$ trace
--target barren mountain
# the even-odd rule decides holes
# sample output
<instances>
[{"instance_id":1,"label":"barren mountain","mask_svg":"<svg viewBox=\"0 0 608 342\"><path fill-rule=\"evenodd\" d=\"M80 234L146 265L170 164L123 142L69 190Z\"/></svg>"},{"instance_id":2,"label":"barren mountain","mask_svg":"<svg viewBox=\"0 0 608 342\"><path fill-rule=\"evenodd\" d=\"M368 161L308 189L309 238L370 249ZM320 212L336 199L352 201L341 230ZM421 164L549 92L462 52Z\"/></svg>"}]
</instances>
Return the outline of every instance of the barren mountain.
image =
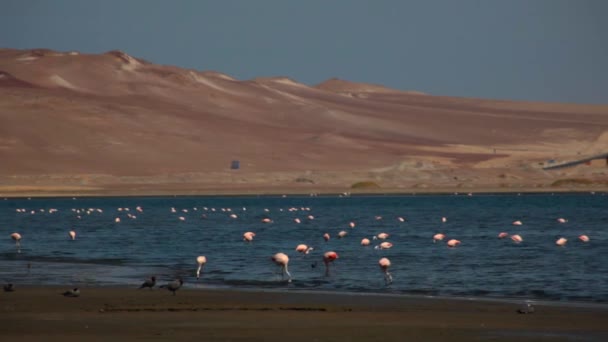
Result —
<instances>
[{"instance_id":1,"label":"barren mountain","mask_svg":"<svg viewBox=\"0 0 608 342\"><path fill-rule=\"evenodd\" d=\"M357 181L372 181L385 189L442 188L546 187L561 178L583 177L593 183L607 178L605 162L558 171L542 171L548 160L566 161L608 151L608 105L584 105L503 101L435 96L413 91L400 91L381 86L331 79L313 87L283 77L263 78L241 81L217 72L192 70L153 64L119 51L95 55L45 50L0 50L0 193L27 191L102 191L134 192L262 189L272 187L301 191L348 188ZM231 160L240 160L240 170L230 170Z\"/></svg>"}]
</instances>

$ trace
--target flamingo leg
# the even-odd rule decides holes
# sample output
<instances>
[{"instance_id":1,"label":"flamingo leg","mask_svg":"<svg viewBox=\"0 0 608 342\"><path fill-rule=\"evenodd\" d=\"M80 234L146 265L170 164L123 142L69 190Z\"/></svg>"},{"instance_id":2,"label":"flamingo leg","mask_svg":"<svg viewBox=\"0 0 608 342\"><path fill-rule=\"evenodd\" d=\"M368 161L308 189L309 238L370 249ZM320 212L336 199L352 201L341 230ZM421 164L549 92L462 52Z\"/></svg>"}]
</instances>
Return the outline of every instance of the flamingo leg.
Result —
<instances>
[{"instance_id":1,"label":"flamingo leg","mask_svg":"<svg viewBox=\"0 0 608 342\"><path fill-rule=\"evenodd\" d=\"M386 272L385 275L385 279L386 285L390 285L391 284L393 280L392 275L388 272Z\"/></svg>"},{"instance_id":2,"label":"flamingo leg","mask_svg":"<svg viewBox=\"0 0 608 342\"><path fill-rule=\"evenodd\" d=\"M198 280L200 277L200 275L202 267L200 264L196 272L196 276Z\"/></svg>"},{"instance_id":3,"label":"flamingo leg","mask_svg":"<svg viewBox=\"0 0 608 342\"><path fill-rule=\"evenodd\" d=\"M285 265L284 270L288 277L288 282L291 282L291 275L288 270L287 265Z\"/></svg>"}]
</instances>

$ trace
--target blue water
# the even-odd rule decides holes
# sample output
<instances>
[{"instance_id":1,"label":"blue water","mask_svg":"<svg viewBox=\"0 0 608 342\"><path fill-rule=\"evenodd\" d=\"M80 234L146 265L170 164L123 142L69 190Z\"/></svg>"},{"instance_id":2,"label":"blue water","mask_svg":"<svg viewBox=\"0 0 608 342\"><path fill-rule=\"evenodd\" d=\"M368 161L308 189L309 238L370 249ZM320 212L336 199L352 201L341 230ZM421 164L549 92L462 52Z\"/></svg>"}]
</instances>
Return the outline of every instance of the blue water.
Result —
<instances>
[{"instance_id":1,"label":"blue water","mask_svg":"<svg viewBox=\"0 0 608 342\"><path fill-rule=\"evenodd\" d=\"M0 263L0 281L26 284L80 286L89 285L111 286L120 285L137 286L147 277L155 274L161 283L182 275L187 287L268 288L302 290L502 298L519 298L561 301L608 302L608 195L598 194L535 195L484 195L324 197L149 197L12 199L0 200ZM279 251L290 255L289 269L293 277L293 282L283 281L270 257ZM393 248L385 250L373 249L380 242L374 239L371 246L362 247L360 241L382 232L389 233ZM392 262L393 283L387 286L378 265L380 257L388 257ZM329 277L325 276L322 253L333 249L339 254ZM201 280L195 278L197 255L205 255L208 261ZM525 241L517 245L509 239L498 239L497 234L502 231L520 234ZM301 242L316 248L308 255L300 255L294 249ZM16 231L23 235L19 254L9 235ZM253 230L256 234L253 243L244 243L242 233ZM449 237L444 241L433 244L432 236L440 231ZM450 237L463 241L457 248L448 248L445 243ZM557 247L555 242L561 235L569 240L565 247ZM73 229L78 233L76 241L69 241L67 233ZM592 240L585 244L576 238L583 233ZM348 236L338 240L337 235L340 230L348 231ZM100 208L103 212L86 213L86 208ZM266 225L260 221L269 216L274 222ZM523 226L511 226L513 220L522 220ZM560 216L569 221L562 225L555 220ZM322 235L327 232L333 237L326 243ZM127 212L136 215L136 219L127 218ZM357 222L353 230L348 225L350 221ZM406 222L398 222L397 217L406 217ZM296 217L303 221L300 225L293 221ZM136 206L141 206L144 212L135 211ZM230 213L238 215L237 219L229 218ZM120 223L113 222L116 217L122 218ZM27 213L15 212L23 207ZM130 208L128 212L117 208Z\"/></svg>"}]
</instances>

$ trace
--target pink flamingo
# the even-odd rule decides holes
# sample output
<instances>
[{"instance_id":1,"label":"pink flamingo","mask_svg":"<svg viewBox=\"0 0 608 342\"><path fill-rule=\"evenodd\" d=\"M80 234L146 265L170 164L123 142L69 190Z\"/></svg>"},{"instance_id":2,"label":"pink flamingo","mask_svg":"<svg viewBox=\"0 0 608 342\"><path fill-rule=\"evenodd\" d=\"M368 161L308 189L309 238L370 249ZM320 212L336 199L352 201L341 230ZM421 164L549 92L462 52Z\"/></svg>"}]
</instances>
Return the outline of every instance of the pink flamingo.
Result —
<instances>
[{"instance_id":1,"label":"pink flamingo","mask_svg":"<svg viewBox=\"0 0 608 342\"><path fill-rule=\"evenodd\" d=\"M512 225L519 226L523 225L522 221L518 220L515 221L514 222L513 220Z\"/></svg>"},{"instance_id":2,"label":"pink flamingo","mask_svg":"<svg viewBox=\"0 0 608 342\"><path fill-rule=\"evenodd\" d=\"M282 271L282 279L285 279L284 278L285 273L288 277L288 282L291 282L291 275L288 270L289 257L286 254L282 253L276 253L271 259L274 263L280 266Z\"/></svg>"},{"instance_id":3,"label":"pink flamingo","mask_svg":"<svg viewBox=\"0 0 608 342\"><path fill-rule=\"evenodd\" d=\"M265 218L260 221L263 223L270 223L273 221L269 218Z\"/></svg>"},{"instance_id":4,"label":"pink flamingo","mask_svg":"<svg viewBox=\"0 0 608 342\"><path fill-rule=\"evenodd\" d=\"M397 219L399 222L403 222L406 220L402 217L397 217Z\"/></svg>"},{"instance_id":5,"label":"pink flamingo","mask_svg":"<svg viewBox=\"0 0 608 342\"><path fill-rule=\"evenodd\" d=\"M586 243L590 241L589 237L586 235L581 235L577 238L581 241Z\"/></svg>"},{"instance_id":6,"label":"pink flamingo","mask_svg":"<svg viewBox=\"0 0 608 342\"><path fill-rule=\"evenodd\" d=\"M196 260L198 264L198 267L196 273L196 278L199 279L202 272L202 270L204 266L207 262L207 260L205 256L198 256Z\"/></svg>"},{"instance_id":7,"label":"pink flamingo","mask_svg":"<svg viewBox=\"0 0 608 342\"><path fill-rule=\"evenodd\" d=\"M22 237L19 233L15 232L10 235L10 236L15 242L16 247L18 251L19 254L20 252L20 241L22 238Z\"/></svg>"},{"instance_id":8,"label":"pink flamingo","mask_svg":"<svg viewBox=\"0 0 608 342\"><path fill-rule=\"evenodd\" d=\"M307 254L315 248L311 247L310 247L305 244L299 244L296 248L295 250L300 253Z\"/></svg>"},{"instance_id":9,"label":"pink flamingo","mask_svg":"<svg viewBox=\"0 0 608 342\"><path fill-rule=\"evenodd\" d=\"M348 233L345 231L341 231L338 233L338 237L340 238L344 238Z\"/></svg>"},{"instance_id":10,"label":"pink flamingo","mask_svg":"<svg viewBox=\"0 0 608 342\"><path fill-rule=\"evenodd\" d=\"M442 217L441 221L443 222L441 223L446 223L447 222L447 218L446 217Z\"/></svg>"},{"instance_id":11,"label":"pink flamingo","mask_svg":"<svg viewBox=\"0 0 608 342\"><path fill-rule=\"evenodd\" d=\"M251 242L256 234L252 232L247 232L243 234L243 237L244 241L249 242Z\"/></svg>"},{"instance_id":12,"label":"pink flamingo","mask_svg":"<svg viewBox=\"0 0 608 342\"><path fill-rule=\"evenodd\" d=\"M389 236L389 234L385 233L379 233L378 235L374 236L374 239L379 239L384 240L388 238Z\"/></svg>"},{"instance_id":13,"label":"pink flamingo","mask_svg":"<svg viewBox=\"0 0 608 342\"><path fill-rule=\"evenodd\" d=\"M506 232L502 232L498 234L498 238L501 239L508 237L509 234Z\"/></svg>"},{"instance_id":14,"label":"pink flamingo","mask_svg":"<svg viewBox=\"0 0 608 342\"><path fill-rule=\"evenodd\" d=\"M562 218L558 218L557 221L557 222L561 223L565 223L568 222L566 219Z\"/></svg>"},{"instance_id":15,"label":"pink flamingo","mask_svg":"<svg viewBox=\"0 0 608 342\"><path fill-rule=\"evenodd\" d=\"M350 222L349 225L350 228L354 228L356 226L355 222Z\"/></svg>"},{"instance_id":16,"label":"pink flamingo","mask_svg":"<svg viewBox=\"0 0 608 342\"><path fill-rule=\"evenodd\" d=\"M567 242L569 240L565 239L567 238L561 237L555 242L556 244L556 245L560 246L564 246Z\"/></svg>"},{"instance_id":17,"label":"pink flamingo","mask_svg":"<svg viewBox=\"0 0 608 342\"><path fill-rule=\"evenodd\" d=\"M74 230L70 230L68 234L71 239L71 240L75 240L76 236L76 232Z\"/></svg>"},{"instance_id":18,"label":"pink flamingo","mask_svg":"<svg viewBox=\"0 0 608 342\"><path fill-rule=\"evenodd\" d=\"M446 238L445 234L442 233L438 233L433 236L433 242L435 243L436 241L440 241Z\"/></svg>"},{"instance_id":19,"label":"pink flamingo","mask_svg":"<svg viewBox=\"0 0 608 342\"><path fill-rule=\"evenodd\" d=\"M384 274L386 286L392 283L392 276L389 272L388 270L391 265L390 259L386 258L381 258L379 261L379 265L381 269Z\"/></svg>"},{"instance_id":20,"label":"pink flamingo","mask_svg":"<svg viewBox=\"0 0 608 342\"><path fill-rule=\"evenodd\" d=\"M462 242L456 239L452 239L448 241L447 244L448 247L453 247L451 248L455 247L461 243Z\"/></svg>"},{"instance_id":21,"label":"pink flamingo","mask_svg":"<svg viewBox=\"0 0 608 342\"><path fill-rule=\"evenodd\" d=\"M339 258L338 254L336 252L332 251L329 251L325 253L323 257L323 261L325 265L326 270L325 275L328 276L330 275L329 270L329 263L330 263Z\"/></svg>"},{"instance_id":22,"label":"pink flamingo","mask_svg":"<svg viewBox=\"0 0 608 342\"><path fill-rule=\"evenodd\" d=\"M516 234L511 236L511 240L516 243L520 243L524 240L523 239L519 234Z\"/></svg>"},{"instance_id":23,"label":"pink flamingo","mask_svg":"<svg viewBox=\"0 0 608 342\"><path fill-rule=\"evenodd\" d=\"M310 220L314 220L314 216L313 215L309 215L306 217Z\"/></svg>"},{"instance_id":24,"label":"pink flamingo","mask_svg":"<svg viewBox=\"0 0 608 342\"><path fill-rule=\"evenodd\" d=\"M295 218L294 221L294 222L298 224L302 222L301 221L299 218Z\"/></svg>"},{"instance_id":25,"label":"pink flamingo","mask_svg":"<svg viewBox=\"0 0 608 342\"><path fill-rule=\"evenodd\" d=\"M326 242L330 240L330 235L327 233L326 232L323 236L323 237Z\"/></svg>"},{"instance_id":26,"label":"pink flamingo","mask_svg":"<svg viewBox=\"0 0 608 342\"><path fill-rule=\"evenodd\" d=\"M361 241L361 245L364 246L369 246L370 244L370 240L366 238L363 238Z\"/></svg>"},{"instance_id":27,"label":"pink flamingo","mask_svg":"<svg viewBox=\"0 0 608 342\"><path fill-rule=\"evenodd\" d=\"M389 242L382 242L382 243L374 247L376 249L389 249L393 247L393 244Z\"/></svg>"}]
</instances>

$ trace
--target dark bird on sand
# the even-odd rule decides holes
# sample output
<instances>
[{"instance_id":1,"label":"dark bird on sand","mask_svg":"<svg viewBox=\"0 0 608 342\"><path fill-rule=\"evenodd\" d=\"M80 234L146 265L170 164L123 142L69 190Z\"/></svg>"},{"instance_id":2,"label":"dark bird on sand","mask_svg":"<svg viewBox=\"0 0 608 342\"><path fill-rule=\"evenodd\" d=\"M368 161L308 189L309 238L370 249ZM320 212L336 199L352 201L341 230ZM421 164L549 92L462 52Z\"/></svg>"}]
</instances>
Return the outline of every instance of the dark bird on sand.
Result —
<instances>
[{"instance_id":1,"label":"dark bird on sand","mask_svg":"<svg viewBox=\"0 0 608 342\"><path fill-rule=\"evenodd\" d=\"M156 284L156 278L157 277L153 276L143 282L139 288L140 289L144 288L148 288L152 289Z\"/></svg>"},{"instance_id":2,"label":"dark bird on sand","mask_svg":"<svg viewBox=\"0 0 608 342\"><path fill-rule=\"evenodd\" d=\"M533 305L530 303L526 303L520 307L517 311L520 314L529 314L534 313L535 309Z\"/></svg>"},{"instance_id":3,"label":"dark bird on sand","mask_svg":"<svg viewBox=\"0 0 608 342\"><path fill-rule=\"evenodd\" d=\"M7 283L9 284L4 285L4 287L3 287L5 292L14 292L15 290L14 285L11 283Z\"/></svg>"},{"instance_id":4,"label":"dark bird on sand","mask_svg":"<svg viewBox=\"0 0 608 342\"><path fill-rule=\"evenodd\" d=\"M159 286L162 288L166 288L170 291L174 293L172 294L175 295L177 290L183 285L183 281L181 277L165 285Z\"/></svg>"},{"instance_id":5,"label":"dark bird on sand","mask_svg":"<svg viewBox=\"0 0 608 342\"><path fill-rule=\"evenodd\" d=\"M67 291L63 293L63 296L68 297L79 297L80 295L80 290L78 288L74 288L72 289Z\"/></svg>"}]
</instances>

